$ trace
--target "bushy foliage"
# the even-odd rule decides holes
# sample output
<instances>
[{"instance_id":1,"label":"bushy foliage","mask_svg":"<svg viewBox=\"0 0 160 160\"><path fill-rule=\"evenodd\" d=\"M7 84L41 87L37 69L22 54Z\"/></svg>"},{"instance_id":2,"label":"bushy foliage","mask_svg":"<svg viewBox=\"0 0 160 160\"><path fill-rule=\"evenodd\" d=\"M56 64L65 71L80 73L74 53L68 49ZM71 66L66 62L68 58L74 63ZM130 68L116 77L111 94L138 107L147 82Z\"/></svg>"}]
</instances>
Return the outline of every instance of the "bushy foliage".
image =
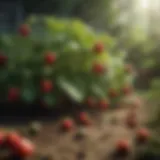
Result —
<instances>
[{"instance_id":1,"label":"bushy foliage","mask_svg":"<svg viewBox=\"0 0 160 160\"><path fill-rule=\"evenodd\" d=\"M26 23L20 26L17 34L5 36L1 37L0 50L1 50L0 55L0 83L3 100L7 100L16 101L18 98L30 103L38 97L47 104L53 106L59 101L64 93L68 95L73 101L81 103L85 101L89 97L93 97L97 99L110 99L109 92L116 92L120 98L132 90L132 85L134 76L131 72L131 67L125 63L125 53L115 51L115 47L116 41L105 33L96 33L93 29L76 19L61 19L50 17L38 17L32 16L26 20Z\"/></svg>"}]
</instances>

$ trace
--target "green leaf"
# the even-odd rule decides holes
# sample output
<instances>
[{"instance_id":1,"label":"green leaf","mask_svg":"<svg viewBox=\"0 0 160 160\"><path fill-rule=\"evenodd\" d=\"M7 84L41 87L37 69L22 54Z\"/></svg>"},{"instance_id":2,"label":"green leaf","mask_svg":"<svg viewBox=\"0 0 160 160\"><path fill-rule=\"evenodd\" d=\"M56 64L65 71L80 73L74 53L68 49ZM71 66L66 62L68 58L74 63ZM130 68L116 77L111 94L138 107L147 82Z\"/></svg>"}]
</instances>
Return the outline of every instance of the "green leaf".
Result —
<instances>
[{"instance_id":1,"label":"green leaf","mask_svg":"<svg viewBox=\"0 0 160 160\"><path fill-rule=\"evenodd\" d=\"M66 45L65 51L68 52L72 52L70 53L75 54L80 51L80 47L79 43L78 43L75 41L69 41Z\"/></svg>"},{"instance_id":2,"label":"green leaf","mask_svg":"<svg viewBox=\"0 0 160 160\"><path fill-rule=\"evenodd\" d=\"M98 41L102 41L107 47L108 48L106 49L111 48L115 45L115 40L114 42L113 38L108 35L105 34L107 33L102 33L98 35L97 38Z\"/></svg>"},{"instance_id":3,"label":"green leaf","mask_svg":"<svg viewBox=\"0 0 160 160\"><path fill-rule=\"evenodd\" d=\"M106 98L106 91L104 91L105 89L103 87L99 86L96 84L92 84L91 91L92 89L93 94L97 97L102 98Z\"/></svg>"},{"instance_id":4,"label":"green leaf","mask_svg":"<svg viewBox=\"0 0 160 160\"><path fill-rule=\"evenodd\" d=\"M2 38L2 42L4 46L8 46L11 47L13 43L12 38L13 37L9 35L5 35L0 38Z\"/></svg>"},{"instance_id":5,"label":"green leaf","mask_svg":"<svg viewBox=\"0 0 160 160\"><path fill-rule=\"evenodd\" d=\"M59 20L55 18L51 17L47 17L45 20L45 22L47 25L48 29L52 31L53 32L61 32L65 31L66 27L67 24L68 26L68 21L63 20Z\"/></svg>"},{"instance_id":6,"label":"green leaf","mask_svg":"<svg viewBox=\"0 0 160 160\"><path fill-rule=\"evenodd\" d=\"M26 88L22 90L22 92L21 96L24 101L29 102L29 103L34 101L36 97L36 91L33 89Z\"/></svg>"},{"instance_id":7,"label":"green leaf","mask_svg":"<svg viewBox=\"0 0 160 160\"><path fill-rule=\"evenodd\" d=\"M86 25L80 21L78 20L76 20L72 22L71 23L69 30L70 34L72 37L72 39L74 39L78 41L81 46L83 46L85 48L90 48L96 40L96 36L95 35L97 34L93 34L95 33L91 31L93 30Z\"/></svg>"},{"instance_id":8,"label":"green leaf","mask_svg":"<svg viewBox=\"0 0 160 160\"><path fill-rule=\"evenodd\" d=\"M2 82L7 81L5 80L9 77L8 76L7 70L2 70L1 68L0 73L1 76L0 77L0 82Z\"/></svg>"},{"instance_id":9,"label":"green leaf","mask_svg":"<svg viewBox=\"0 0 160 160\"><path fill-rule=\"evenodd\" d=\"M32 15L25 20L27 22L25 23L31 24L35 23L37 19L38 18L34 15Z\"/></svg>"},{"instance_id":10,"label":"green leaf","mask_svg":"<svg viewBox=\"0 0 160 160\"><path fill-rule=\"evenodd\" d=\"M151 68L155 66L156 64L155 60L153 59L147 59L149 60L145 60L142 64L142 67L147 68Z\"/></svg>"},{"instance_id":11,"label":"green leaf","mask_svg":"<svg viewBox=\"0 0 160 160\"><path fill-rule=\"evenodd\" d=\"M79 85L73 80L62 77L59 77L58 80L58 84L61 89L66 93L74 100L78 102L82 102L82 100L83 100L85 96L85 92L82 86Z\"/></svg>"},{"instance_id":12,"label":"green leaf","mask_svg":"<svg viewBox=\"0 0 160 160\"><path fill-rule=\"evenodd\" d=\"M153 89L158 89L156 90L160 89L160 78L156 78L152 80L151 85Z\"/></svg>"},{"instance_id":13,"label":"green leaf","mask_svg":"<svg viewBox=\"0 0 160 160\"><path fill-rule=\"evenodd\" d=\"M50 95L44 95L43 100L46 104L50 106L55 105L56 101L56 99L53 95L49 94Z\"/></svg>"},{"instance_id":14,"label":"green leaf","mask_svg":"<svg viewBox=\"0 0 160 160\"><path fill-rule=\"evenodd\" d=\"M43 75L46 76L51 76L53 74L53 70L52 67L48 66L45 66L43 69Z\"/></svg>"}]
</instances>

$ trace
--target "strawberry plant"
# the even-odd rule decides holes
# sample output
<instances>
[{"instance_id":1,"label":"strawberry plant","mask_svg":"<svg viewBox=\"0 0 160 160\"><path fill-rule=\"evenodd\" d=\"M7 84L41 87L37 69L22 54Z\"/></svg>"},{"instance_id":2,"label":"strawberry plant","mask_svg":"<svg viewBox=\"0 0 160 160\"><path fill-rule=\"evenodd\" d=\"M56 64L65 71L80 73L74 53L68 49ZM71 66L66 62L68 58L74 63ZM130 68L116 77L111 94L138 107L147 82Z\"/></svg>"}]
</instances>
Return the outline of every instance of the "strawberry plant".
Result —
<instances>
[{"instance_id":1,"label":"strawberry plant","mask_svg":"<svg viewBox=\"0 0 160 160\"><path fill-rule=\"evenodd\" d=\"M0 46L0 70L1 78L0 76L1 96L2 100L14 102L21 100L27 103L31 103L38 98L49 106L55 106L62 98L65 94L69 99L77 103L86 103L86 99L93 98L88 102L91 106L93 101L99 103L105 108L110 103L116 102L121 98L132 91L132 87L134 76L130 65L125 63L125 53L120 52L115 48L116 40L105 33L96 33L93 29L77 19L61 19L53 17L42 17L32 16L25 21L25 23L20 26L16 34L12 35L6 35L1 37ZM104 103L102 105L102 99Z\"/></svg>"}]
</instances>

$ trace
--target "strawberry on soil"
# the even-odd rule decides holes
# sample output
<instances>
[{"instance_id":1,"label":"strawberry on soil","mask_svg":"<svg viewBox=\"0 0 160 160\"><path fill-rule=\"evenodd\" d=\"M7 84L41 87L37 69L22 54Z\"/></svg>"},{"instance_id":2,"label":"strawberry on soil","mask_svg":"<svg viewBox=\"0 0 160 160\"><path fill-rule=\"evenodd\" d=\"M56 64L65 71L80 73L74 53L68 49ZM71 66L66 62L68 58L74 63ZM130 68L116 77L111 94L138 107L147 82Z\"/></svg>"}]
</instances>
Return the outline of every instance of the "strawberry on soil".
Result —
<instances>
[{"instance_id":1,"label":"strawberry on soil","mask_svg":"<svg viewBox=\"0 0 160 160\"><path fill-rule=\"evenodd\" d=\"M87 125L91 125L91 121L89 115L85 112L80 112L78 118L79 116L79 120L81 124Z\"/></svg>"},{"instance_id":2,"label":"strawberry on soil","mask_svg":"<svg viewBox=\"0 0 160 160\"><path fill-rule=\"evenodd\" d=\"M150 138L150 134L149 130L145 128L142 128L138 130L136 134L136 139L138 144L145 144L148 140Z\"/></svg>"},{"instance_id":3,"label":"strawberry on soil","mask_svg":"<svg viewBox=\"0 0 160 160\"><path fill-rule=\"evenodd\" d=\"M62 129L66 131L70 131L74 129L75 125L73 120L69 118L67 118L63 120L62 123Z\"/></svg>"}]
</instances>

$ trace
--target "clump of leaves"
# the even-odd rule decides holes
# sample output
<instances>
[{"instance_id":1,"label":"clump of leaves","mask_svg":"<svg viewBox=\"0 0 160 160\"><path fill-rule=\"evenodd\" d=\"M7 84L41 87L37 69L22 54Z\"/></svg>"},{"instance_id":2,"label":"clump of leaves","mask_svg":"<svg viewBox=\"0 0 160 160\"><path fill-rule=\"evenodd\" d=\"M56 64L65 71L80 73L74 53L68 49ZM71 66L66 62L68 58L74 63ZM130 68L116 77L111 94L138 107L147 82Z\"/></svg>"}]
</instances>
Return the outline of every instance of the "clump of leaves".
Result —
<instances>
[{"instance_id":1,"label":"clump of leaves","mask_svg":"<svg viewBox=\"0 0 160 160\"><path fill-rule=\"evenodd\" d=\"M108 90L110 86L120 91L122 87L126 84L132 85L133 75L126 74L124 70L125 62L125 54L114 54L113 52L116 41L111 37L105 33L96 33L93 29L77 19L61 19L53 17L41 17L33 16L28 18L23 26L20 26L19 33L12 35L2 37L0 49L7 57L7 61L5 67L0 67L0 72L1 76L0 81L2 87L4 99L8 99L14 101L21 99L29 103L33 102L39 96L43 102L51 106L55 105L61 98L64 93L74 101L80 103L84 101L88 96L92 96L98 99L108 99Z\"/></svg>"}]
</instances>

